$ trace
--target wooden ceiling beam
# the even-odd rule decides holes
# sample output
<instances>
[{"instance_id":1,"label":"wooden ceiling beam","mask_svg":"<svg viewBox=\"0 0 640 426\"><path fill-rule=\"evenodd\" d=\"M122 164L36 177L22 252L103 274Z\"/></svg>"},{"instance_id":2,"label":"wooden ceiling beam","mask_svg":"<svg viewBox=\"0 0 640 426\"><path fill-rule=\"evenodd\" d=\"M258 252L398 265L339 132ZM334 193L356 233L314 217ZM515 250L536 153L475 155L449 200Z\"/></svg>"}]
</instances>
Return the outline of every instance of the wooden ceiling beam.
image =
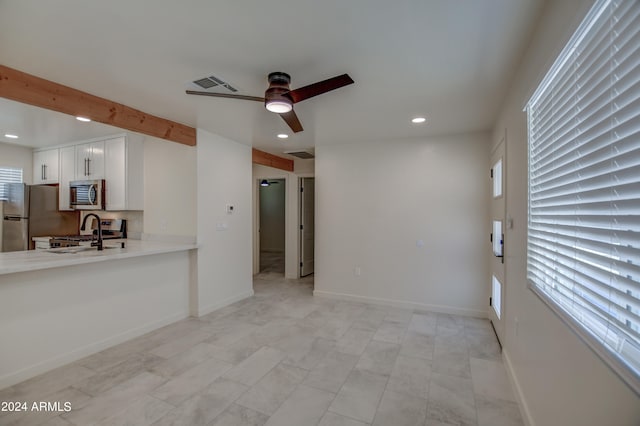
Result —
<instances>
[{"instance_id":1,"label":"wooden ceiling beam","mask_svg":"<svg viewBox=\"0 0 640 426\"><path fill-rule=\"evenodd\" d=\"M294 161L292 160L281 157L262 151L252 148L252 161L254 164L258 164L267 166L291 172L295 171L294 170Z\"/></svg>"},{"instance_id":2,"label":"wooden ceiling beam","mask_svg":"<svg viewBox=\"0 0 640 426\"><path fill-rule=\"evenodd\" d=\"M148 114L121 104L13 69L0 65L0 96L9 99L31 105L75 116L83 116L97 122L191 146L196 146L196 129L173 121Z\"/></svg>"}]
</instances>

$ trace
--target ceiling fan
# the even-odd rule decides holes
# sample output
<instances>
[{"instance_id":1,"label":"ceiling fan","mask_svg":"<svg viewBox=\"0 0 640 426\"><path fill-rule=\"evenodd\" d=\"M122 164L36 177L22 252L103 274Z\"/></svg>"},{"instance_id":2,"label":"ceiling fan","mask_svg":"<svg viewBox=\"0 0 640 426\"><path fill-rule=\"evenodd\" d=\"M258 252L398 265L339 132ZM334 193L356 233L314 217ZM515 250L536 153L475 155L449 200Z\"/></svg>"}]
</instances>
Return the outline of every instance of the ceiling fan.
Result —
<instances>
[{"instance_id":1,"label":"ceiling fan","mask_svg":"<svg viewBox=\"0 0 640 426\"><path fill-rule=\"evenodd\" d=\"M258 97L242 95L218 93L187 90L186 94L239 99L264 102L266 109L279 114L287 124L295 133L303 131L302 126L298 118L293 109L293 104L303 101L310 98L342 87L354 83L349 75L345 74L321 81L293 90L290 89L289 85L291 80L290 75L283 72L273 72L268 75L269 88L265 91L264 97Z\"/></svg>"}]
</instances>

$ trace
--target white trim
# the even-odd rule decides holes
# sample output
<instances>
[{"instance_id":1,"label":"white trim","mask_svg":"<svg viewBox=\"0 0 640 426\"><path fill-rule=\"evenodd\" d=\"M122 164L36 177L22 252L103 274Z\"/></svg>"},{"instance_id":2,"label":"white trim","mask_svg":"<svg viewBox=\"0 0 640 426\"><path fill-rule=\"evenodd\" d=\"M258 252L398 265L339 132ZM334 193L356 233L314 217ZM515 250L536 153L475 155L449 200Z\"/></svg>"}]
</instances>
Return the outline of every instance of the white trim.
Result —
<instances>
[{"instance_id":1,"label":"white trim","mask_svg":"<svg viewBox=\"0 0 640 426\"><path fill-rule=\"evenodd\" d=\"M416 309L425 311L474 317L486 319L488 316L488 311L460 308L448 306L425 304L399 300L378 298L356 295L324 291L314 290L313 295L318 297L322 297L332 299L359 302L385 306L389 306L406 309Z\"/></svg>"},{"instance_id":2,"label":"white trim","mask_svg":"<svg viewBox=\"0 0 640 426\"><path fill-rule=\"evenodd\" d=\"M502 355L506 371L512 386L512 390L514 391L520 411L523 415L523 420L526 426L536 426L527 403L521 386L514 369L506 348L503 348Z\"/></svg>"},{"instance_id":3,"label":"white trim","mask_svg":"<svg viewBox=\"0 0 640 426\"><path fill-rule=\"evenodd\" d=\"M205 307L199 309L196 316L201 317L215 311L237 302L253 296L254 294L253 288L251 290L228 298L221 301L217 303L209 305Z\"/></svg>"},{"instance_id":4,"label":"white trim","mask_svg":"<svg viewBox=\"0 0 640 426\"><path fill-rule=\"evenodd\" d=\"M101 351L145 334L165 326L171 324L189 317L188 310L183 311L172 315L166 318L149 323L142 326L131 329L111 337L84 346L42 362L27 367L4 376L0 377L0 389L3 389L46 372L78 360Z\"/></svg>"}]
</instances>

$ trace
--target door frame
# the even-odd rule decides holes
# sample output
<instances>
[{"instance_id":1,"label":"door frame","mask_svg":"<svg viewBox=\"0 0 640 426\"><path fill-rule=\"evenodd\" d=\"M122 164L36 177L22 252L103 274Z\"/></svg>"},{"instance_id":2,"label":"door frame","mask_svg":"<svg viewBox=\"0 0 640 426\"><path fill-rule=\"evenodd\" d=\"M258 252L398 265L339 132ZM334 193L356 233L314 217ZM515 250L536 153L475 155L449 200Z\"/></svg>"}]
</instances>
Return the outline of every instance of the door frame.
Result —
<instances>
[{"instance_id":1,"label":"door frame","mask_svg":"<svg viewBox=\"0 0 640 426\"><path fill-rule=\"evenodd\" d=\"M254 176L253 207L253 275L260 273L260 183L263 179L270 180L284 180L285 192L284 208L285 220L285 276L287 275L288 259L288 253L290 249L288 241L290 215L288 211L289 195L289 188L290 180L288 176L275 174L268 177L262 175L258 177Z\"/></svg>"},{"instance_id":2,"label":"door frame","mask_svg":"<svg viewBox=\"0 0 640 426\"><path fill-rule=\"evenodd\" d=\"M488 318L491 322L500 345L504 344L505 337L506 305L506 291L507 287L506 276L506 266L505 261L507 249L504 244L504 236L507 230L506 204L507 184L506 174L507 168L507 135L505 130L498 143L492 146L490 157L491 181L490 179L491 188L489 192L490 196L490 231L492 234L492 241L490 249L490 290ZM493 196L494 180L493 169L498 159L502 159L502 187L501 194L498 198ZM494 308L493 291L493 281L494 275L500 283L500 317L498 317ZM502 246L502 257L500 258L495 256L493 250L493 240L500 237L503 241ZM494 220L502 220L501 235L493 235L493 224Z\"/></svg>"}]
</instances>

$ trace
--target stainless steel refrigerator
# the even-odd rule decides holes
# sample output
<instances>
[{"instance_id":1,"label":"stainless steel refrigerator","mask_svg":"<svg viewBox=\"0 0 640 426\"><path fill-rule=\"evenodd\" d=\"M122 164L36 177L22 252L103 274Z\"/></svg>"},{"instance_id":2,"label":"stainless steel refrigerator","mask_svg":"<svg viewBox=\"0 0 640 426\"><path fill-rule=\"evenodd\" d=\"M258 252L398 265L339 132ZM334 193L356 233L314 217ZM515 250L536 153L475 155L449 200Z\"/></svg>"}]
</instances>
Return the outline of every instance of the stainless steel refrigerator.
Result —
<instances>
[{"instance_id":1,"label":"stainless steel refrigerator","mask_svg":"<svg viewBox=\"0 0 640 426\"><path fill-rule=\"evenodd\" d=\"M2 251L5 252L26 250L33 247L31 237L44 236L57 236L78 234L79 222L79 215L77 211L65 212L58 211L58 187L45 185L7 184L8 199L4 203L2 239Z\"/></svg>"}]
</instances>

